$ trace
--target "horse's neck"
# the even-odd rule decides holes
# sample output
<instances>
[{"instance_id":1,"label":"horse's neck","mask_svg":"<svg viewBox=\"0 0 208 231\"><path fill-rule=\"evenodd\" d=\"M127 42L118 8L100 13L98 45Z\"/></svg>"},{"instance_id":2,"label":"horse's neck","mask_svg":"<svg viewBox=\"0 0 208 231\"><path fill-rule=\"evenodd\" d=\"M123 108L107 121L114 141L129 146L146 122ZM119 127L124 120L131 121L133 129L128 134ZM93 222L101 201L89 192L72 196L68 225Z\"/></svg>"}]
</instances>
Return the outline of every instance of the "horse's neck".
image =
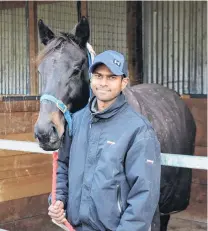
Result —
<instances>
[{"instance_id":1,"label":"horse's neck","mask_svg":"<svg viewBox=\"0 0 208 231\"><path fill-rule=\"evenodd\" d=\"M129 84L123 91L123 93L125 96L128 102L134 109L136 111L140 113L142 113L142 108L139 102L139 99L137 99L132 88L131 88Z\"/></svg>"}]
</instances>

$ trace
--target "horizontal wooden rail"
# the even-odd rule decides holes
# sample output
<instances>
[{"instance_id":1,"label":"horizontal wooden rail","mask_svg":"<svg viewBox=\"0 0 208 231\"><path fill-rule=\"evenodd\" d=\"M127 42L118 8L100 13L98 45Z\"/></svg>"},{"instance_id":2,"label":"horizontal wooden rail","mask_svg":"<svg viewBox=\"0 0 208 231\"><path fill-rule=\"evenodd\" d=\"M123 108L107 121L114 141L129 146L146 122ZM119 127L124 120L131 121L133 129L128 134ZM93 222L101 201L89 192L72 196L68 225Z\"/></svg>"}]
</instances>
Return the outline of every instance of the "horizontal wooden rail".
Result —
<instances>
[{"instance_id":1,"label":"horizontal wooden rail","mask_svg":"<svg viewBox=\"0 0 208 231\"><path fill-rule=\"evenodd\" d=\"M197 156L187 155L175 154L161 153L161 164L167 166L178 167L189 168L205 170L208 170L208 157L204 156ZM0 139L0 149L5 150L20 151L24 152L39 153L47 154L51 154L54 152L45 151L38 146L38 143L32 142L20 141L8 140Z\"/></svg>"}]
</instances>

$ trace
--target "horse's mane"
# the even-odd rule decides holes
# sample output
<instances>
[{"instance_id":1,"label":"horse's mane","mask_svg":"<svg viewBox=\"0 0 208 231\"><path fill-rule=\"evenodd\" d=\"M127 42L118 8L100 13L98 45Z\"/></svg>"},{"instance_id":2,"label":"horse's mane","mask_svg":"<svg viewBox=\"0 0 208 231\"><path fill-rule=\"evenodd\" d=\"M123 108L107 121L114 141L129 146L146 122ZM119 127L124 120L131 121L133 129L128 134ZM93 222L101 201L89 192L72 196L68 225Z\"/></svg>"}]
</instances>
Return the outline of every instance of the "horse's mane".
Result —
<instances>
[{"instance_id":1,"label":"horse's mane","mask_svg":"<svg viewBox=\"0 0 208 231\"><path fill-rule=\"evenodd\" d=\"M58 36L51 40L45 47L37 56L36 60L36 64L39 65L45 57L52 53L55 50L61 47L61 45L65 43L65 42L69 42L74 45L77 46L79 46L80 49L83 49L83 47L81 47L80 48L79 43L74 35L72 34L61 32L60 31L60 36Z\"/></svg>"}]
</instances>

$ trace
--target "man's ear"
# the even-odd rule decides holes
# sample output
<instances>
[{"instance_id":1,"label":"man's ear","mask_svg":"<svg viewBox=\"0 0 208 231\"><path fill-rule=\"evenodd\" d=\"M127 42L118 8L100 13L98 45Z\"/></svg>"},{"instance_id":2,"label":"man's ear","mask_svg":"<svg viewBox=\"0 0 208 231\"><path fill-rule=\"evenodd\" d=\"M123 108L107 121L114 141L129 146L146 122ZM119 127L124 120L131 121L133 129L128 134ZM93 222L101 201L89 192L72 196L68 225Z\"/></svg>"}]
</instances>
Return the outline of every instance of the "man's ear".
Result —
<instances>
[{"instance_id":1,"label":"man's ear","mask_svg":"<svg viewBox=\"0 0 208 231\"><path fill-rule=\"evenodd\" d=\"M129 82L129 78L127 77L123 77L122 82L122 91L125 89Z\"/></svg>"},{"instance_id":2,"label":"man's ear","mask_svg":"<svg viewBox=\"0 0 208 231\"><path fill-rule=\"evenodd\" d=\"M75 35L76 39L81 46L84 47L85 47L90 35L89 23L88 22L87 18L83 16L80 21L77 25L75 31Z\"/></svg>"},{"instance_id":3,"label":"man's ear","mask_svg":"<svg viewBox=\"0 0 208 231\"><path fill-rule=\"evenodd\" d=\"M49 27L45 25L42 19L39 19L38 23L39 35L41 42L42 43L45 45L47 45L55 36L53 32L48 28Z\"/></svg>"}]
</instances>

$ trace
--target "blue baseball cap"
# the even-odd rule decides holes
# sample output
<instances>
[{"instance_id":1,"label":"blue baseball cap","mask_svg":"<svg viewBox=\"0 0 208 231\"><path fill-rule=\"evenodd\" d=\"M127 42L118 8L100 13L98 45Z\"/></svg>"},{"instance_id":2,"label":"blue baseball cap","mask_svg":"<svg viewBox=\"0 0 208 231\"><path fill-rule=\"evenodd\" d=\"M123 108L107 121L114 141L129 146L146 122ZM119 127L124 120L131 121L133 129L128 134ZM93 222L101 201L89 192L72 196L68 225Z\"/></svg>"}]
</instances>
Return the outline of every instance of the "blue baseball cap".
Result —
<instances>
[{"instance_id":1,"label":"blue baseball cap","mask_svg":"<svg viewBox=\"0 0 208 231\"><path fill-rule=\"evenodd\" d=\"M92 64L89 68L89 72L92 73L97 65L99 64L103 64L107 66L113 74L118 75L123 75L126 77L128 76L127 65L125 58L122 54L116 51L111 50L107 50L97 55L94 60Z\"/></svg>"}]
</instances>

